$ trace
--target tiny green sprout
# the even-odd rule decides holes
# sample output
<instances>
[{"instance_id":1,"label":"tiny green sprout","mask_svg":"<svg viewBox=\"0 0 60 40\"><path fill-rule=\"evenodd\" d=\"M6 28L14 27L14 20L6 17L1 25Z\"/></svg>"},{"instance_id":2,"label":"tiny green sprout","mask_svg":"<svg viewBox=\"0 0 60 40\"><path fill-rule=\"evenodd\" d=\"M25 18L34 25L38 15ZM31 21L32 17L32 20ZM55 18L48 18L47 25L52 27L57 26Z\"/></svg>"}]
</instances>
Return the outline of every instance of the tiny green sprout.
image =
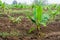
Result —
<instances>
[{"instance_id":1,"label":"tiny green sprout","mask_svg":"<svg viewBox=\"0 0 60 40\"><path fill-rule=\"evenodd\" d=\"M36 29L33 27L29 30L28 34L29 33L30 33L34 30Z\"/></svg>"}]
</instances>

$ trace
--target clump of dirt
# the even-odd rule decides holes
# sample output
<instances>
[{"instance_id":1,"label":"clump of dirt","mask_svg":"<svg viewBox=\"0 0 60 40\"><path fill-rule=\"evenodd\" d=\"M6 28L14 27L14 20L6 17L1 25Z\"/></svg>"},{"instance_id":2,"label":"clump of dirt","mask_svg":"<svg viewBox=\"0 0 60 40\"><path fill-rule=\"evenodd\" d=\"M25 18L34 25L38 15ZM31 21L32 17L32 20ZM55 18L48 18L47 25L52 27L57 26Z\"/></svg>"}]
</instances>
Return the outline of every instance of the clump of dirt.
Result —
<instances>
[{"instance_id":1,"label":"clump of dirt","mask_svg":"<svg viewBox=\"0 0 60 40\"><path fill-rule=\"evenodd\" d=\"M45 38L42 40L60 40L60 32L54 32L46 34Z\"/></svg>"}]
</instances>

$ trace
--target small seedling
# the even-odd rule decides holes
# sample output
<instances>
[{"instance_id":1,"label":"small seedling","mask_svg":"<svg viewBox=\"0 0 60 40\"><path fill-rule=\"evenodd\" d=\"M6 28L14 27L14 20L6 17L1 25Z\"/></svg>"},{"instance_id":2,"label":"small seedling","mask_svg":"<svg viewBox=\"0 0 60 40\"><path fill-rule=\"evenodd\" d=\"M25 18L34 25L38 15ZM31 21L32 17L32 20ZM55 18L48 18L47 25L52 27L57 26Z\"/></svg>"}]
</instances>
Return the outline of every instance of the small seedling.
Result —
<instances>
[{"instance_id":1,"label":"small seedling","mask_svg":"<svg viewBox=\"0 0 60 40\"><path fill-rule=\"evenodd\" d=\"M39 31L41 27L40 25L42 24L42 25L46 26L46 22L48 21L49 17L49 15L44 16L46 15L44 14L43 13L43 9L41 5L40 6L36 5L35 4L34 12L33 10L34 16L33 17L29 16L29 17L33 23L35 23L37 27L38 32Z\"/></svg>"},{"instance_id":2,"label":"small seedling","mask_svg":"<svg viewBox=\"0 0 60 40\"><path fill-rule=\"evenodd\" d=\"M58 11L52 12L51 10L49 15L49 13L43 13L43 9L42 5L35 5L33 12L33 14L34 12L33 17L29 16L29 20L30 18L32 22L36 24L37 28L36 26L38 32L41 28L41 26L42 24L45 28L47 25L48 20L49 20L53 17L54 18L58 13ZM35 29L32 30L31 28L30 31L31 32Z\"/></svg>"}]
</instances>

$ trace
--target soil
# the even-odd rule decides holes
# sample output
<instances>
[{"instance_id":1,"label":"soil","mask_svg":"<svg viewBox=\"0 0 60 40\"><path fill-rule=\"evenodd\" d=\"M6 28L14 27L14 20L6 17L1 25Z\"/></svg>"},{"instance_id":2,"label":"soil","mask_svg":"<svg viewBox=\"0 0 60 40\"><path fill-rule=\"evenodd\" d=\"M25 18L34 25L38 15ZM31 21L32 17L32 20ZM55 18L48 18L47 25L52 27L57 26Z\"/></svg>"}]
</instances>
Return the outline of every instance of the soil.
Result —
<instances>
[{"instance_id":1,"label":"soil","mask_svg":"<svg viewBox=\"0 0 60 40\"><path fill-rule=\"evenodd\" d=\"M19 23L13 23L9 20L7 16L2 16L4 17L0 17L0 34L2 32L6 32L10 33L11 32L15 32L15 31L19 33L19 35L17 36L10 36L4 37L0 36L0 40L60 40L60 22L58 21L47 24L47 27L43 27L41 24L41 28L40 33L42 33L42 34L38 36L37 33L38 33L35 29L32 33L28 33L28 32L31 27L35 27L36 29L36 25L33 23L32 23L30 19L24 17L23 19L22 17L22 21ZM44 33L44 37L43 35ZM16 16L16 15L15 14L15 16ZM42 35L42 36L41 37L41 35Z\"/></svg>"}]
</instances>

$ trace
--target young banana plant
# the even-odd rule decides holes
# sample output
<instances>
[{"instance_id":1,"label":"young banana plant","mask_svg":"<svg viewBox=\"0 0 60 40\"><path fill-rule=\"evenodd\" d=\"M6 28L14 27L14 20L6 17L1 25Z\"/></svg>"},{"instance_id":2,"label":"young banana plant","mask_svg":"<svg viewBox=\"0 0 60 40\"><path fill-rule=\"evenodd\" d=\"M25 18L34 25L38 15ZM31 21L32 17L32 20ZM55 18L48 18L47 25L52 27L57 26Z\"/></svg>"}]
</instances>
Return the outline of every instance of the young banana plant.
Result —
<instances>
[{"instance_id":1,"label":"young banana plant","mask_svg":"<svg viewBox=\"0 0 60 40\"><path fill-rule=\"evenodd\" d=\"M5 12L5 4L3 2L2 7L4 14Z\"/></svg>"},{"instance_id":2,"label":"young banana plant","mask_svg":"<svg viewBox=\"0 0 60 40\"><path fill-rule=\"evenodd\" d=\"M49 8L49 13L43 13L43 10L42 5L38 6L39 5L35 5L33 12L33 17L29 16L29 17L33 23L35 23L37 27L38 32L39 31L41 27L40 25L46 26L47 22L52 21L49 19L53 18L53 20L58 13L58 11L57 10L51 11ZM34 30L36 29L33 28L31 29L30 29L29 33L30 33Z\"/></svg>"},{"instance_id":3,"label":"young banana plant","mask_svg":"<svg viewBox=\"0 0 60 40\"><path fill-rule=\"evenodd\" d=\"M57 14L58 16L59 12L58 10L53 10L50 8L48 8L49 11L48 12L50 17L49 21L50 19L50 22L52 22L56 16Z\"/></svg>"},{"instance_id":4,"label":"young banana plant","mask_svg":"<svg viewBox=\"0 0 60 40\"><path fill-rule=\"evenodd\" d=\"M0 7L2 5L2 1L0 0Z\"/></svg>"},{"instance_id":5,"label":"young banana plant","mask_svg":"<svg viewBox=\"0 0 60 40\"><path fill-rule=\"evenodd\" d=\"M43 11L43 9L41 5L40 6L36 5L35 6L35 7L33 11L33 17L29 16L29 20L30 18L32 22L36 24L37 28L38 32L39 31L41 26L40 27L41 24L45 26L46 26L46 24L49 18L49 15L48 14L44 14ZM33 31L35 29L33 28L31 29L30 29L29 33Z\"/></svg>"},{"instance_id":6,"label":"young banana plant","mask_svg":"<svg viewBox=\"0 0 60 40\"><path fill-rule=\"evenodd\" d=\"M3 2L0 0L0 8L1 8L4 13L5 11L5 3L1 3Z\"/></svg>"}]
</instances>

